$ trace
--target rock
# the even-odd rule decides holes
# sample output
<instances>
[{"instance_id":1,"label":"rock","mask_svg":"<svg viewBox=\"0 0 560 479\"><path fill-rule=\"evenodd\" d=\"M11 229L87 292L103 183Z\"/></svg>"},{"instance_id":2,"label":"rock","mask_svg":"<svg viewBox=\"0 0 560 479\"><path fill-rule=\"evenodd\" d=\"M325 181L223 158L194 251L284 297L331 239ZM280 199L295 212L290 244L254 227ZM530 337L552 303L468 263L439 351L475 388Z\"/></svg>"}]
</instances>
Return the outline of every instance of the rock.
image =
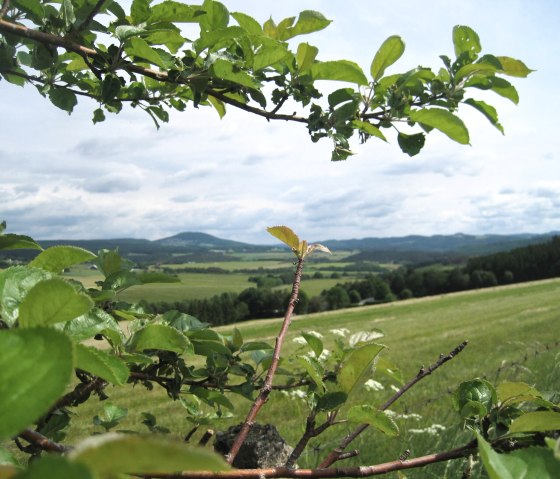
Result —
<instances>
[{"instance_id":1,"label":"rock","mask_svg":"<svg viewBox=\"0 0 560 479\"><path fill-rule=\"evenodd\" d=\"M241 469L271 468L283 466L286 462L293 449L284 440L273 425L269 424L261 424L255 423L251 429L246 440L240 449L233 463L234 467ZM231 427L225 431L217 433L214 445L214 450L225 456L230 450L236 437L242 426L242 424Z\"/></svg>"}]
</instances>

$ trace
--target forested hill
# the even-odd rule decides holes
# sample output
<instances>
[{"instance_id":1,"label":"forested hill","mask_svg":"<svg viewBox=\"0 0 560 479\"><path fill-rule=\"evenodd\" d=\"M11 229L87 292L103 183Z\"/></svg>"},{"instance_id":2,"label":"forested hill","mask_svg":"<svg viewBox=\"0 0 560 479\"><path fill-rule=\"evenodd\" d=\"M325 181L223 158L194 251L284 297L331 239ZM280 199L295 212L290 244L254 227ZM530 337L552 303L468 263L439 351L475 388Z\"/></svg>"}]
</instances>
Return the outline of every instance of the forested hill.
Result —
<instances>
[{"instance_id":1,"label":"forested hill","mask_svg":"<svg viewBox=\"0 0 560 479\"><path fill-rule=\"evenodd\" d=\"M371 237L360 239L316 241L327 246L333 251L354 251L356 255L346 259L353 261L364 261L393 262L412 264L436 262L507 251L515 248L546 241L556 234L551 232L544 234L486 235L475 236L462 234L425 236L416 235L412 236L381 238ZM138 263L151 264L173 261L185 262L224 261L236 259L234 253L257 253L283 248L282 244L258 245L225 239L199 232L185 232L157 240L127 238L75 240L38 240L44 248L61 244L78 246L96 252L101 249L119 249L120 253ZM0 259L30 260L38 251L28 250L15 250L13 251L0 251Z\"/></svg>"}]
</instances>

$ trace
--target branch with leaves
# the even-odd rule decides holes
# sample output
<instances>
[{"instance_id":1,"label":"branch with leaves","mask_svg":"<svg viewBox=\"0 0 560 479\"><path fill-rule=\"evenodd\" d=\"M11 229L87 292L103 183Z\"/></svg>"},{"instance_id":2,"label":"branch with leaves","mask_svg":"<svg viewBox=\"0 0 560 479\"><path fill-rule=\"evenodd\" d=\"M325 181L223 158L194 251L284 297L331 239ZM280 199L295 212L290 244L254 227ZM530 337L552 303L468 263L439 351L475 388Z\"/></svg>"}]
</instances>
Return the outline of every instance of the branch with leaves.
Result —
<instances>
[{"instance_id":1,"label":"branch with leaves","mask_svg":"<svg viewBox=\"0 0 560 479\"><path fill-rule=\"evenodd\" d=\"M157 125L169 121L169 110L184 111L189 104L213 107L222 118L228 106L271 120L291 121L306 124L313 142L328 137L333 143L332 160L342 160L351 155L350 140L356 133L363 143L372 137L387 141L384 130L396 130L398 144L404 153L415 156L424 146L426 134L435 128L460 144L469 144L468 129L457 113L462 104L479 110L502 133L496 110L489 104L466 95L467 91L488 90L517 103L518 97L515 87L503 76L526 77L531 71L523 62L507 56L483 55L479 37L470 27L458 26L453 29L455 60L442 55L443 67L436 73L424 66L402 73L386 74L387 70L404 54L405 44L398 35L385 40L373 56L368 77L359 65L349 60L319 60L319 48L303 41L292 50L288 40L327 28L331 22L318 12L307 10L278 22L269 19L262 24L243 12L231 12L220 2L208 0L199 5L189 5L169 0L153 5L149 0L134 0L127 11L118 3L101 0L78 3L71 0L62 1L59 7L36 0L26 0L25 5L4 0L0 22L0 77L17 85L31 83L56 106L71 113L82 95L100 103L93 115L93 123L104 121L106 113L119 113L125 104L143 109ZM324 99L319 87L322 80L344 82L349 86L330 92ZM193 40L183 33L182 24L196 24L199 28L199 37Z\"/></svg>"}]
</instances>

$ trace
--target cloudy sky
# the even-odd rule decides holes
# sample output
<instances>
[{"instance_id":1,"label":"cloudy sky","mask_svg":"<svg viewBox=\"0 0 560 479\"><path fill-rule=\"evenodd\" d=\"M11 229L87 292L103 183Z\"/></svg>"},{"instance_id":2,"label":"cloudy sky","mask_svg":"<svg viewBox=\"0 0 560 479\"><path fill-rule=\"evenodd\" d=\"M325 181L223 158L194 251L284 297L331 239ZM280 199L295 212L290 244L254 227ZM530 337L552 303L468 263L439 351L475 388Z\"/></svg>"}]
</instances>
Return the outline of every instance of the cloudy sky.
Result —
<instances>
[{"instance_id":1,"label":"cloudy sky","mask_svg":"<svg viewBox=\"0 0 560 479\"><path fill-rule=\"evenodd\" d=\"M560 111L558 80L560 76L560 4L555 0L506 0L482 1L415 0L275 1L223 0L231 11L241 10L264 22L270 15L277 21L305 9L319 10L334 23L324 31L299 38L319 47L319 60L346 59L357 61L367 73L377 47L390 35L399 34L408 45L403 57L388 73L403 71L419 65L440 69L439 54L453 55L451 32L454 24L470 25L480 36L484 52L520 58L535 71L528 79L512 79L521 97L518 107L497 96L484 98L497 108L506 133L505 137L476 112L463 112L471 134L471 146L460 146L436 132L428 136L426 148L413 159L401 153L394 137L388 144L373 140L364 145L354 144L355 156L344 162L330 162L330 141L312 144L303 125L270 122L230 109L223 121L209 108L174 114L170 122L157 131L145 113L129 109L94 126L91 121L92 103L82 102L70 116L54 107L31 87L20 88L0 81L0 220L6 219L9 232L25 233L38 239L131 237L157 239L184 231L200 231L235 240L257 243L275 242L265 231L266 226L285 224L310 241L413 234L494 233L543 232L560 229L560 148L557 115Z\"/></svg>"}]
</instances>

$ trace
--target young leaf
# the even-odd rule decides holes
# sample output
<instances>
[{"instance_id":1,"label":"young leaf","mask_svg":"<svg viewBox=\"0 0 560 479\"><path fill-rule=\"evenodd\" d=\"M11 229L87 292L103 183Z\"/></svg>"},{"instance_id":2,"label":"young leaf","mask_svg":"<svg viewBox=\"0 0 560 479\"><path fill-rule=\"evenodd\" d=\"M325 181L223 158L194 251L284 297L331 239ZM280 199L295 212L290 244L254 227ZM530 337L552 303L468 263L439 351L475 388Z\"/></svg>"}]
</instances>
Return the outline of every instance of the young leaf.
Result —
<instances>
[{"instance_id":1,"label":"young leaf","mask_svg":"<svg viewBox=\"0 0 560 479\"><path fill-rule=\"evenodd\" d=\"M77 344L75 349L76 357L76 367L86 371L107 381L113 384L121 385L126 383L130 373L129 369L120 359L97 348L87 347L81 344Z\"/></svg>"},{"instance_id":2,"label":"young leaf","mask_svg":"<svg viewBox=\"0 0 560 479\"><path fill-rule=\"evenodd\" d=\"M248 34L259 36L263 34L262 28L257 20L250 16L244 13L240 12L232 12L231 15L237 22L239 26L246 30Z\"/></svg>"},{"instance_id":3,"label":"young leaf","mask_svg":"<svg viewBox=\"0 0 560 479\"><path fill-rule=\"evenodd\" d=\"M22 235L10 234L4 234L6 235L0 233L0 250L21 249L33 249L42 250L42 247L31 238L27 236Z\"/></svg>"},{"instance_id":4,"label":"young leaf","mask_svg":"<svg viewBox=\"0 0 560 479\"><path fill-rule=\"evenodd\" d=\"M302 72L308 70L313 64L318 53L318 48L310 45L307 43L299 43L296 56L296 62L298 66L299 71Z\"/></svg>"},{"instance_id":5,"label":"young leaf","mask_svg":"<svg viewBox=\"0 0 560 479\"><path fill-rule=\"evenodd\" d=\"M74 265L93 260L96 256L95 254L82 248L71 246L53 246L43 251L33 260L28 264L31 266L44 269L54 273L61 273L64 269Z\"/></svg>"},{"instance_id":6,"label":"young leaf","mask_svg":"<svg viewBox=\"0 0 560 479\"><path fill-rule=\"evenodd\" d=\"M348 412L348 419L349 421L361 424L368 424L386 434L393 437L399 435L399 429L397 425L394 421L385 411L381 411L368 404L352 406Z\"/></svg>"},{"instance_id":7,"label":"young leaf","mask_svg":"<svg viewBox=\"0 0 560 479\"><path fill-rule=\"evenodd\" d=\"M370 67L370 72L374 80L377 81L382 77L386 69L397 61L403 54L405 49L405 45L402 39L398 36L394 35L386 39L376 53Z\"/></svg>"},{"instance_id":8,"label":"young leaf","mask_svg":"<svg viewBox=\"0 0 560 479\"><path fill-rule=\"evenodd\" d=\"M63 331L75 341L77 342L92 338L98 334L102 334L108 337L114 345L121 345L124 341L124 335L118 323L111 315L99 308L93 308L85 314L67 322L64 325Z\"/></svg>"},{"instance_id":9,"label":"young leaf","mask_svg":"<svg viewBox=\"0 0 560 479\"><path fill-rule=\"evenodd\" d=\"M317 405L317 409L323 411L329 411L340 408L346 401L348 397L347 394L339 391L333 392L328 392L318 398Z\"/></svg>"},{"instance_id":10,"label":"young leaf","mask_svg":"<svg viewBox=\"0 0 560 479\"><path fill-rule=\"evenodd\" d=\"M125 47L125 50L128 55L141 58L149 62L162 68L166 67L161 57L158 52L151 47L146 41L141 38L137 37L131 37L129 40L129 46Z\"/></svg>"},{"instance_id":11,"label":"young leaf","mask_svg":"<svg viewBox=\"0 0 560 479\"><path fill-rule=\"evenodd\" d=\"M410 120L420 123L429 127L438 129L445 134L451 139L461 144L469 144L469 134L467 129L463 122L460 118L448 111L438 108L426 108L426 109L411 111L410 114Z\"/></svg>"},{"instance_id":12,"label":"young leaf","mask_svg":"<svg viewBox=\"0 0 560 479\"><path fill-rule=\"evenodd\" d=\"M386 346L373 343L362 346L353 350L343 362L337 377L337 382L343 391L349 395L358 390L373 373L376 360L379 354Z\"/></svg>"},{"instance_id":13,"label":"young leaf","mask_svg":"<svg viewBox=\"0 0 560 479\"><path fill-rule=\"evenodd\" d=\"M453 30L453 40L456 57L459 57L463 52L468 52L470 60L475 60L480 52L481 48L480 40L477 33L472 29L470 27L457 25Z\"/></svg>"},{"instance_id":14,"label":"young leaf","mask_svg":"<svg viewBox=\"0 0 560 479\"><path fill-rule=\"evenodd\" d=\"M88 295L76 291L70 283L60 278L52 278L37 283L28 293L21 302L19 310L19 323L21 327L28 327L46 325L69 321L86 313L93 307L94 303Z\"/></svg>"},{"instance_id":15,"label":"young leaf","mask_svg":"<svg viewBox=\"0 0 560 479\"><path fill-rule=\"evenodd\" d=\"M452 400L454 408L457 412L461 412L466 405L470 402L481 403L484 409L484 414L486 414L497 401L497 395L495 390L491 383L483 379L475 378L475 379L461 383L454 393Z\"/></svg>"},{"instance_id":16,"label":"young leaf","mask_svg":"<svg viewBox=\"0 0 560 479\"><path fill-rule=\"evenodd\" d=\"M73 109L77 104L77 100L76 96L73 92L66 88L60 87L52 87L49 91L49 98L54 105L59 108L63 110L68 112L68 114L72 113Z\"/></svg>"},{"instance_id":17,"label":"young leaf","mask_svg":"<svg viewBox=\"0 0 560 479\"><path fill-rule=\"evenodd\" d=\"M136 332L131 336L127 344L127 351L132 352L139 352L145 349L161 349L181 353L192 349L192 345L186 336L173 327L162 324L150 324Z\"/></svg>"},{"instance_id":18,"label":"young leaf","mask_svg":"<svg viewBox=\"0 0 560 479\"><path fill-rule=\"evenodd\" d=\"M321 365L315 358L311 358L307 356L301 356L297 358L298 363L304 368L313 382L318 387L321 392L325 392L326 388L322 378L324 373L324 369Z\"/></svg>"},{"instance_id":19,"label":"young leaf","mask_svg":"<svg viewBox=\"0 0 560 479\"><path fill-rule=\"evenodd\" d=\"M312 77L316 80L324 80L343 81L353 83L360 85L367 85L368 82L361 68L356 63L346 60L340 60L336 61L316 62L311 67L311 71Z\"/></svg>"},{"instance_id":20,"label":"young leaf","mask_svg":"<svg viewBox=\"0 0 560 479\"><path fill-rule=\"evenodd\" d=\"M510 76L517 77L526 78L530 73L535 71L528 68L522 61L505 56L497 57L501 64L503 73Z\"/></svg>"},{"instance_id":21,"label":"young leaf","mask_svg":"<svg viewBox=\"0 0 560 479\"><path fill-rule=\"evenodd\" d=\"M119 474L132 473L150 475L149 473L172 473L184 470L195 471L199 470L210 471L221 471L230 470L229 466L222 457L206 448L196 448L177 441L156 435L145 436L137 435L125 435L114 433L109 433L102 435L90 437L73 450L68 456L72 462L83 464L93 471L96 476L103 478L114 477Z\"/></svg>"},{"instance_id":22,"label":"young leaf","mask_svg":"<svg viewBox=\"0 0 560 479\"><path fill-rule=\"evenodd\" d=\"M352 125L354 128L358 129L367 134L381 139L384 141L388 141L385 136L379 128L370 123L366 121L358 120L353 120Z\"/></svg>"},{"instance_id":23,"label":"young leaf","mask_svg":"<svg viewBox=\"0 0 560 479\"><path fill-rule=\"evenodd\" d=\"M326 253L331 254L333 253L325 246L321 244L313 244L308 246L307 247L304 256L307 256L316 250Z\"/></svg>"},{"instance_id":24,"label":"young leaf","mask_svg":"<svg viewBox=\"0 0 560 479\"><path fill-rule=\"evenodd\" d=\"M289 227L285 226L276 226L272 227L268 227L267 230L270 234L278 239L287 245L293 250L298 250L300 242L299 238Z\"/></svg>"},{"instance_id":25,"label":"young leaf","mask_svg":"<svg viewBox=\"0 0 560 479\"><path fill-rule=\"evenodd\" d=\"M47 412L51 406L65 391L67 385L70 381L73 368L73 358L72 343L65 334L50 328L34 328L30 329L22 329L0 330L0 401L0 441L18 433Z\"/></svg>"}]
</instances>

